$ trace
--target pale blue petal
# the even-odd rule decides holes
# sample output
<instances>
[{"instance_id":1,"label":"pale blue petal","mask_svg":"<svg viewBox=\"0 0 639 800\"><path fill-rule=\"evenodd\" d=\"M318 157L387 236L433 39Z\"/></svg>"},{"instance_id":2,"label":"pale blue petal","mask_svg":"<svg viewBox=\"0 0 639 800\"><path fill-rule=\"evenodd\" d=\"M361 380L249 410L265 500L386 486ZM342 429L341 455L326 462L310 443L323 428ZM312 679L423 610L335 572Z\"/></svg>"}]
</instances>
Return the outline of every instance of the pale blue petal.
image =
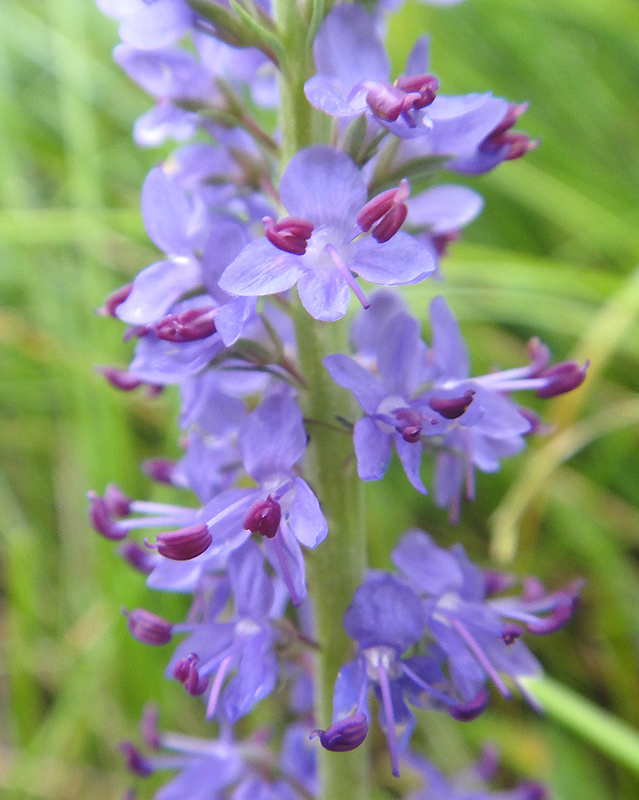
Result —
<instances>
[{"instance_id":1,"label":"pale blue petal","mask_svg":"<svg viewBox=\"0 0 639 800\"><path fill-rule=\"evenodd\" d=\"M383 432L377 422L368 417L364 417L357 422L354 427L354 446L357 459L359 477L365 481L379 480L383 477L389 464L391 452L391 435Z\"/></svg>"},{"instance_id":2,"label":"pale blue petal","mask_svg":"<svg viewBox=\"0 0 639 800\"><path fill-rule=\"evenodd\" d=\"M295 496L288 514L288 522L293 533L300 543L309 548L314 548L327 537L328 525L320 507L319 501L306 482L302 478L296 477L294 489Z\"/></svg>"},{"instance_id":3,"label":"pale blue petal","mask_svg":"<svg viewBox=\"0 0 639 800\"><path fill-rule=\"evenodd\" d=\"M264 237L249 243L225 270L219 280L220 288L232 294L250 296L259 296L279 293L292 287L303 272L300 257L280 250Z\"/></svg>"},{"instance_id":4,"label":"pale blue petal","mask_svg":"<svg viewBox=\"0 0 639 800\"><path fill-rule=\"evenodd\" d=\"M337 269L309 269L298 279L298 291L301 302L311 316L318 320L325 321L334 321L343 317L346 313L350 300L350 290L345 280Z\"/></svg>"}]
</instances>

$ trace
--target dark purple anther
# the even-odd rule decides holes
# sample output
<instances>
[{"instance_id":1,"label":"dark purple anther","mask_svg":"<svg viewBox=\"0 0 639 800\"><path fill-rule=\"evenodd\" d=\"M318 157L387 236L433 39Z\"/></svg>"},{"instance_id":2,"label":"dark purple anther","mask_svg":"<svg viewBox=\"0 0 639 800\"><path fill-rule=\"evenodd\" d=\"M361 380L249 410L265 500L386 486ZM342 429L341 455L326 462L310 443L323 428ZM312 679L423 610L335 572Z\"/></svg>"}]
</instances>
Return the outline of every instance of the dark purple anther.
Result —
<instances>
[{"instance_id":1,"label":"dark purple anther","mask_svg":"<svg viewBox=\"0 0 639 800\"><path fill-rule=\"evenodd\" d=\"M112 540L121 540L127 537L127 530L120 527L117 523L112 520L110 510L107 502L104 498L99 496L94 491L90 491L86 494L89 500L89 516L91 524L96 531L105 537Z\"/></svg>"},{"instance_id":2,"label":"dark purple anther","mask_svg":"<svg viewBox=\"0 0 639 800\"><path fill-rule=\"evenodd\" d=\"M366 203L357 215L357 222L364 232L370 231L374 224L377 223L373 229L372 235L378 242L383 243L389 240L394 234L398 232L406 217L408 211L405 201L410 193L410 185L406 179L402 179L399 186L381 193Z\"/></svg>"},{"instance_id":3,"label":"dark purple anther","mask_svg":"<svg viewBox=\"0 0 639 800\"><path fill-rule=\"evenodd\" d=\"M108 484L105 491L105 501L111 515L117 517L122 517L127 516L130 512L131 501L116 484Z\"/></svg>"},{"instance_id":4,"label":"dark purple anther","mask_svg":"<svg viewBox=\"0 0 639 800\"><path fill-rule=\"evenodd\" d=\"M152 458L142 462L141 467L145 474L153 480L160 483L172 485L172 475L175 468L176 462L172 460L163 458Z\"/></svg>"},{"instance_id":5,"label":"dark purple anther","mask_svg":"<svg viewBox=\"0 0 639 800\"><path fill-rule=\"evenodd\" d=\"M119 748L125 757L127 769L132 773L141 777L147 777L153 772L153 768L150 763L139 751L132 742L124 741L120 743Z\"/></svg>"},{"instance_id":6,"label":"dark purple anther","mask_svg":"<svg viewBox=\"0 0 639 800\"><path fill-rule=\"evenodd\" d=\"M454 398L432 398L428 401L430 408L437 412L446 419L456 419L463 415L473 400L475 393L471 390L467 390L463 396Z\"/></svg>"},{"instance_id":7,"label":"dark purple anther","mask_svg":"<svg viewBox=\"0 0 639 800\"><path fill-rule=\"evenodd\" d=\"M156 560L153 554L149 553L148 549L141 546L136 542L125 542L119 549L119 555L132 567L139 572L146 574L150 574L156 564Z\"/></svg>"},{"instance_id":8,"label":"dark purple anther","mask_svg":"<svg viewBox=\"0 0 639 800\"><path fill-rule=\"evenodd\" d=\"M547 788L540 784L533 782L525 782L520 784L516 788L517 798L520 800L547 800L549 793Z\"/></svg>"},{"instance_id":9,"label":"dark purple anther","mask_svg":"<svg viewBox=\"0 0 639 800\"><path fill-rule=\"evenodd\" d=\"M394 86L390 86L382 84L377 84L368 91L366 98L367 103L374 115L383 120L390 122L395 122L398 118L404 109L405 93Z\"/></svg>"},{"instance_id":10,"label":"dark purple anther","mask_svg":"<svg viewBox=\"0 0 639 800\"><path fill-rule=\"evenodd\" d=\"M433 235L430 237L432 245L434 246L438 256L445 256L448 252L448 246L459 239L461 235L460 230L454 230Z\"/></svg>"},{"instance_id":11,"label":"dark purple anther","mask_svg":"<svg viewBox=\"0 0 639 800\"><path fill-rule=\"evenodd\" d=\"M252 504L246 513L243 522L243 528L254 533L258 533L268 538L274 538L278 530L281 518L281 507L275 498L271 494L264 500L259 500Z\"/></svg>"},{"instance_id":12,"label":"dark purple anther","mask_svg":"<svg viewBox=\"0 0 639 800\"><path fill-rule=\"evenodd\" d=\"M395 81L395 86L411 96L411 106L415 109L421 109L431 104L434 100L440 84L438 80L435 76L428 74L422 74L411 76L399 76ZM417 94L419 98L413 98L413 94Z\"/></svg>"},{"instance_id":13,"label":"dark purple anther","mask_svg":"<svg viewBox=\"0 0 639 800\"><path fill-rule=\"evenodd\" d=\"M510 623L505 626L501 633L501 637L506 645L511 645L519 638L523 635L523 630L517 625Z\"/></svg>"},{"instance_id":14,"label":"dark purple anther","mask_svg":"<svg viewBox=\"0 0 639 800\"><path fill-rule=\"evenodd\" d=\"M139 387L143 382L125 370L120 370L113 367L103 366L105 367L96 367L95 371L102 375L114 387L122 391L131 391Z\"/></svg>"},{"instance_id":15,"label":"dark purple anther","mask_svg":"<svg viewBox=\"0 0 639 800\"><path fill-rule=\"evenodd\" d=\"M395 416L399 422L397 429L404 440L410 443L415 443L420 440L423 420L422 414L417 410L410 408L401 408L394 411Z\"/></svg>"},{"instance_id":16,"label":"dark purple anther","mask_svg":"<svg viewBox=\"0 0 639 800\"><path fill-rule=\"evenodd\" d=\"M187 692L193 696L200 696L205 692L209 684L209 680L208 676L200 676L196 666L199 662L199 658L196 653L191 653L187 656L179 660L176 664L173 673L174 678L182 683Z\"/></svg>"},{"instance_id":17,"label":"dark purple anther","mask_svg":"<svg viewBox=\"0 0 639 800\"><path fill-rule=\"evenodd\" d=\"M586 374L589 364L587 360L583 366L574 361L566 361L552 366L538 374L537 377L548 379L548 384L536 392L537 396L541 398L549 398L557 396L570 391L581 385L585 379Z\"/></svg>"},{"instance_id":18,"label":"dark purple anther","mask_svg":"<svg viewBox=\"0 0 639 800\"><path fill-rule=\"evenodd\" d=\"M211 306L198 308L191 308L175 314L169 315L153 326L154 331L158 338L171 342L180 343L195 341L206 338L216 332L215 317L216 309Z\"/></svg>"},{"instance_id":19,"label":"dark purple anther","mask_svg":"<svg viewBox=\"0 0 639 800\"><path fill-rule=\"evenodd\" d=\"M566 593L559 601L552 610L551 614L545 617L539 617L535 619L526 620L526 626L530 632L539 635L543 635L551 633L563 627L570 619L576 606L577 598Z\"/></svg>"},{"instance_id":20,"label":"dark purple anther","mask_svg":"<svg viewBox=\"0 0 639 800\"><path fill-rule=\"evenodd\" d=\"M532 337L528 342L526 348L528 356L531 360L531 375L536 375L546 368L550 362L550 349L537 337Z\"/></svg>"},{"instance_id":21,"label":"dark purple anther","mask_svg":"<svg viewBox=\"0 0 639 800\"><path fill-rule=\"evenodd\" d=\"M479 149L484 152L492 153L504 147L509 147L504 158L508 160L512 160L520 157L537 146L538 142L525 134L511 131L518 119L528 108L528 103L518 104L512 103L502 121L481 144Z\"/></svg>"},{"instance_id":22,"label":"dark purple anther","mask_svg":"<svg viewBox=\"0 0 639 800\"><path fill-rule=\"evenodd\" d=\"M159 646L166 644L172 639L172 627L170 623L162 618L144 609L136 609L131 612L124 612L127 617L127 626L131 634L139 641L148 645Z\"/></svg>"},{"instance_id":23,"label":"dark purple anther","mask_svg":"<svg viewBox=\"0 0 639 800\"><path fill-rule=\"evenodd\" d=\"M262 221L265 227L266 238L276 247L286 252L297 255L302 255L306 252L308 240L311 236L314 229L314 224L305 219L296 217L285 217L277 222L269 217L264 217Z\"/></svg>"},{"instance_id":24,"label":"dark purple anther","mask_svg":"<svg viewBox=\"0 0 639 800\"><path fill-rule=\"evenodd\" d=\"M487 706L489 697L486 690L482 689L474 699L466 703L448 707L448 710L451 716L458 721L464 722L473 720L479 716L484 711Z\"/></svg>"},{"instance_id":25,"label":"dark purple anther","mask_svg":"<svg viewBox=\"0 0 639 800\"><path fill-rule=\"evenodd\" d=\"M483 570L484 584L484 590L487 597L504 591L514 586L515 580L512 575L494 570Z\"/></svg>"},{"instance_id":26,"label":"dark purple anther","mask_svg":"<svg viewBox=\"0 0 639 800\"><path fill-rule=\"evenodd\" d=\"M192 559L204 553L211 543L212 537L206 525L202 523L192 525L178 530L161 533L157 535L155 544L144 543L149 547L156 549L160 555L175 561L184 561Z\"/></svg>"},{"instance_id":27,"label":"dark purple anther","mask_svg":"<svg viewBox=\"0 0 639 800\"><path fill-rule=\"evenodd\" d=\"M520 406L518 409L519 414L529 422L531 427L524 435L528 436L536 434L543 434L552 430L552 426L545 426L538 415L530 409Z\"/></svg>"},{"instance_id":28,"label":"dark purple anther","mask_svg":"<svg viewBox=\"0 0 639 800\"><path fill-rule=\"evenodd\" d=\"M103 306L97 310L97 313L104 315L116 316L116 308L127 299L133 288L133 283L131 282L117 289L107 296Z\"/></svg>"},{"instance_id":29,"label":"dark purple anther","mask_svg":"<svg viewBox=\"0 0 639 800\"><path fill-rule=\"evenodd\" d=\"M158 712L157 707L152 704L147 704L144 708L140 726L140 730L142 738L145 744L152 749L157 750L161 748L161 741L158 729Z\"/></svg>"},{"instance_id":30,"label":"dark purple anther","mask_svg":"<svg viewBox=\"0 0 639 800\"><path fill-rule=\"evenodd\" d=\"M352 750L361 745L367 736L368 728L368 722L366 716L362 711L333 724L326 730L317 729L310 734L309 739L319 736L321 744L326 750L337 752L344 752Z\"/></svg>"}]
</instances>

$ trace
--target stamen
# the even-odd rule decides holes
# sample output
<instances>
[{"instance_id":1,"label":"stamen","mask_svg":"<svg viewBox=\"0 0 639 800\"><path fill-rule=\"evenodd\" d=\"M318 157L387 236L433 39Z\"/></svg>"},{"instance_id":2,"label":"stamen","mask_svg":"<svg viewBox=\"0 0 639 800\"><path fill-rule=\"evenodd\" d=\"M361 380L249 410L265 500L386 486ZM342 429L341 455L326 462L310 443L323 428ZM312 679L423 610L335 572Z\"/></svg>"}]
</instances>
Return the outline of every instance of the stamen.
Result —
<instances>
[{"instance_id":1,"label":"stamen","mask_svg":"<svg viewBox=\"0 0 639 800\"><path fill-rule=\"evenodd\" d=\"M169 315L153 326L153 330L160 339L176 343L197 341L213 335L216 331L215 317L216 309L211 306L198 308L191 308L175 314Z\"/></svg>"},{"instance_id":2,"label":"stamen","mask_svg":"<svg viewBox=\"0 0 639 800\"><path fill-rule=\"evenodd\" d=\"M209 720L213 718L215 714L219 697L224 679L232 662L233 656L229 654L222 662L215 677L211 690L207 706L207 709L205 718Z\"/></svg>"},{"instance_id":3,"label":"stamen","mask_svg":"<svg viewBox=\"0 0 639 800\"><path fill-rule=\"evenodd\" d=\"M295 589L291 574L282 542L281 536L275 536L274 543L275 551L281 568L283 577L291 598L291 600L294 606L299 606L301 601Z\"/></svg>"},{"instance_id":4,"label":"stamen","mask_svg":"<svg viewBox=\"0 0 639 800\"><path fill-rule=\"evenodd\" d=\"M487 706L489 697L488 693L485 689L481 689L476 697L469 702L452 706L448 710L451 716L458 721L462 722L466 722L474 720L483 713Z\"/></svg>"},{"instance_id":5,"label":"stamen","mask_svg":"<svg viewBox=\"0 0 639 800\"><path fill-rule=\"evenodd\" d=\"M172 460L164 458L151 458L142 462L141 467L144 473L154 481L170 485L172 484L172 474L176 466L176 462Z\"/></svg>"},{"instance_id":6,"label":"stamen","mask_svg":"<svg viewBox=\"0 0 639 800\"><path fill-rule=\"evenodd\" d=\"M421 109L431 104L435 98L440 85L438 80L435 76L428 74L418 74L420 75L408 76L401 75L395 81L395 86L407 93L411 100L411 107L414 109Z\"/></svg>"},{"instance_id":7,"label":"stamen","mask_svg":"<svg viewBox=\"0 0 639 800\"><path fill-rule=\"evenodd\" d=\"M97 313L103 316L109 315L115 317L117 307L127 299L133 288L133 283L131 282L120 287L110 294L107 297L102 307L96 310Z\"/></svg>"},{"instance_id":8,"label":"stamen","mask_svg":"<svg viewBox=\"0 0 639 800\"><path fill-rule=\"evenodd\" d=\"M120 370L116 368L107 366L97 366L94 371L100 374L114 387L122 391L131 391L142 385L143 381L134 376L130 373L124 370Z\"/></svg>"},{"instance_id":9,"label":"stamen","mask_svg":"<svg viewBox=\"0 0 639 800\"><path fill-rule=\"evenodd\" d=\"M410 184L404 177L398 187L384 191L366 203L357 215L357 222L364 232L370 231L374 224L377 223L372 232L373 237L380 243L388 241L401 227L406 218L408 211L405 201L410 193Z\"/></svg>"},{"instance_id":10,"label":"stamen","mask_svg":"<svg viewBox=\"0 0 639 800\"><path fill-rule=\"evenodd\" d=\"M242 524L244 529L261 535L271 539L276 536L281 520L281 507L271 493L265 500L259 499L250 506L245 515Z\"/></svg>"},{"instance_id":11,"label":"stamen","mask_svg":"<svg viewBox=\"0 0 639 800\"><path fill-rule=\"evenodd\" d=\"M389 680L384 666L380 663L378 667L379 682L382 695L382 701L386 723L386 733L393 776L399 777L399 761L393 708Z\"/></svg>"},{"instance_id":12,"label":"stamen","mask_svg":"<svg viewBox=\"0 0 639 800\"><path fill-rule=\"evenodd\" d=\"M474 399L475 392L471 390L467 390L463 396L454 398L431 398L428 402L429 407L438 413L446 419L452 420L461 417L465 412Z\"/></svg>"},{"instance_id":13,"label":"stamen","mask_svg":"<svg viewBox=\"0 0 639 800\"><path fill-rule=\"evenodd\" d=\"M551 398L568 392L576 388L581 385L585 379L587 370L589 366L589 360L581 365L574 361L565 361L557 364L541 372L538 377L547 379L547 385L537 390L537 396L541 398Z\"/></svg>"},{"instance_id":14,"label":"stamen","mask_svg":"<svg viewBox=\"0 0 639 800\"><path fill-rule=\"evenodd\" d=\"M147 777L152 774L153 768L149 760L145 758L135 746L134 744L128 741L122 741L118 747L124 755L126 761L127 769L132 773L141 777Z\"/></svg>"},{"instance_id":15,"label":"stamen","mask_svg":"<svg viewBox=\"0 0 639 800\"><path fill-rule=\"evenodd\" d=\"M421 436L423 418L420 412L411 408L400 408L395 410L395 415L400 424L396 426L399 433L400 432L404 440L410 443L415 443L419 441Z\"/></svg>"},{"instance_id":16,"label":"stamen","mask_svg":"<svg viewBox=\"0 0 639 800\"><path fill-rule=\"evenodd\" d=\"M368 732L368 722L366 716L363 712L358 712L351 716L333 723L327 730L316 729L310 734L309 740L319 736L322 747L327 750L334 752L345 752L355 749L363 743Z\"/></svg>"},{"instance_id":17,"label":"stamen","mask_svg":"<svg viewBox=\"0 0 639 800\"><path fill-rule=\"evenodd\" d=\"M105 537L112 540L121 540L127 537L128 531L127 527L112 520L109 506L105 498L98 496L94 491L90 491L86 494L89 500L89 517L91 524L96 531Z\"/></svg>"},{"instance_id":18,"label":"stamen","mask_svg":"<svg viewBox=\"0 0 639 800\"><path fill-rule=\"evenodd\" d=\"M468 646L480 665L486 672L502 695L508 699L511 695L510 691L488 658L474 638L463 624L457 618L452 618L451 623Z\"/></svg>"},{"instance_id":19,"label":"stamen","mask_svg":"<svg viewBox=\"0 0 639 800\"><path fill-rule=\"evenodd\" d=\"M156 538L156 543L150 545L145 539L145 544L152 549L157 549L159 554L171 560L184 561L193 559L205 552L211 543L212 537L207 526L203 524L196 524L178 530L160 533Z\"/></svg>"},{"instance_id":20,"label":"stamen","mask_svg":"<svg viewBox=\"0 0 639 800\"><path fill-rule=\"evenodd\" d=\"M326 249L335 265L344 278L355 295L360 302L364 309L368 309L370 304L361 288L357 283L353 275L344 263L339 254L332 244L327 244Z\"/></svg>"},{"instance_id":21,"label":"stamen","mask_svg":"<svg viewBox=\"0 0 639 800\"><path fill-rule=\"evenodd\" d=\"M302 255L306 252L308 241L314 229L314 224L304 218L294 217L286 217L276 222L270 217L264 217L262 221L265 227L266 238L279 249L297 255Z\"/></svg>"},{"instance_id":22,"label":"stamen","mask_svg":"<svg viewBox=\"0 0 639 800\"><path fill-rule=\"evenodd\" d=\"M144 609L136 609L130 612L124 610L123 612L127 618L127 627L134 638L143 643L154 646L160 646L168 643L172 637L172 626L169 622L158 616Z\"/></svg>"}]
</instances>

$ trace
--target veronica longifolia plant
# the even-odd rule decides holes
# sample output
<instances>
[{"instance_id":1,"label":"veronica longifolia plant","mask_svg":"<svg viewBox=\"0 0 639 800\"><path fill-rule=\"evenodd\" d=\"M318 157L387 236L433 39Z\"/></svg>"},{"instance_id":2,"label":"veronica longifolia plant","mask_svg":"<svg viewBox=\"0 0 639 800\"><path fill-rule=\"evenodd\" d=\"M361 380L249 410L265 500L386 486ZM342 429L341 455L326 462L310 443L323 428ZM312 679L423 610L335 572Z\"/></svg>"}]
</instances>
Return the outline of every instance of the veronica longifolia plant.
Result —
<instances>
[{"instance_id":1,"label":"veronica longifolia plant","mask_svg":"<svg viewBox=\"0 0 639 800\"><path fill-rule=\"evenodd\" d=\"M146 385L151 396L174 383L180 393L184 454L176 463L158 457L142 465L151 479L193 492L200 503L167 504L131 499L116 485L89 494L91 523L155 589L189 594L193 600L186 621L169 621L143 608L125 612L130 633L143 644L162 647L177 640L165 674L201 700L214 728L208 741L159 732L153 715L145 714L142 731L148 755L129 742L121 744L130 771L142 777L164 768L178 771L156 795L157 800L185 798L337 798L346 785L354 800L369 798L371 773L365 741L375 715L385 733L394 776L404 764L425 782L410 798L466 797L456 787L469 778L481 797L541 798L544 790L530 783L494 796L484 782L493 774L483 761L464 778L445 778L429 761L408 751L418 708L436 709L466 722L486 709L491 685L506 698L542 669L521 635L549 633L569 621L581 585L548 592L537 579L524 578L520 595L509 592L515 579L473 565L461 545L445 550L421 530L406 532L391 553L397 573L368 572L360 481L380 481L396 451L411 486L459 519L463 499L474 500L474 471L495 472L502 459L520 451L542 426L514 395L526 389L545 399L574 389L583 381L587 366L569 362L551 365L548 349L535 338L529 343L527 364L475 376L459 326L444 297L435 296L428 310L429 342L394 288L445 276L445 249L480 212L484 201L473 189L445 182L447 173L483 173L525 153L536 144L513 128L526 107L489 94L445 95L446 78L428 72L428 39L419 38L401 75L393 78L381 33L389 3L329 7L286 1L239 4L197 0L98 0L102 10L121 21L115 60L156 102L135 124L136 143L185 142L148 174L142 190L143 224L161 256L106 299L101 311L124 321L135 348L129 368L101 367L104 377L124 392ZM278 699L250 737L240 740L232 726L276 690ZM266 131L253 114L257 107L278 108L278 128ZM431 488L420 471L426 457L435 465ZM360 310L346 317L352 298Z\"/></svg>"}]
</instances>

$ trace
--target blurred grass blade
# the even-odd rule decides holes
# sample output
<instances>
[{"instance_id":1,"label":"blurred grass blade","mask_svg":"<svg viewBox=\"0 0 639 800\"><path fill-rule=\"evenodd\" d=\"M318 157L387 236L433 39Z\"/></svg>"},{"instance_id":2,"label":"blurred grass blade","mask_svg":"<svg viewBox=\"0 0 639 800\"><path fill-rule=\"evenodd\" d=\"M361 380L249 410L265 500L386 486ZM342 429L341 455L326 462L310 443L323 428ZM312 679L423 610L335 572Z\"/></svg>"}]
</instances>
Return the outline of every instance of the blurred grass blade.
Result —
<instances>
[{"instance_id":1,"label":"blurred grass blade","mask_svg":"<svg viewBox=\"0 0 639 800\"><path fill-rule=\"evenodd\" d=\"M524 680L525 687L538 702L549 716L578 734L593 746L605 753L615 760L639 775L639 732L627 725L611 714L601 709L585 698L557 681L545 677L541 679Z\"/></svg>"}]
</instances>

